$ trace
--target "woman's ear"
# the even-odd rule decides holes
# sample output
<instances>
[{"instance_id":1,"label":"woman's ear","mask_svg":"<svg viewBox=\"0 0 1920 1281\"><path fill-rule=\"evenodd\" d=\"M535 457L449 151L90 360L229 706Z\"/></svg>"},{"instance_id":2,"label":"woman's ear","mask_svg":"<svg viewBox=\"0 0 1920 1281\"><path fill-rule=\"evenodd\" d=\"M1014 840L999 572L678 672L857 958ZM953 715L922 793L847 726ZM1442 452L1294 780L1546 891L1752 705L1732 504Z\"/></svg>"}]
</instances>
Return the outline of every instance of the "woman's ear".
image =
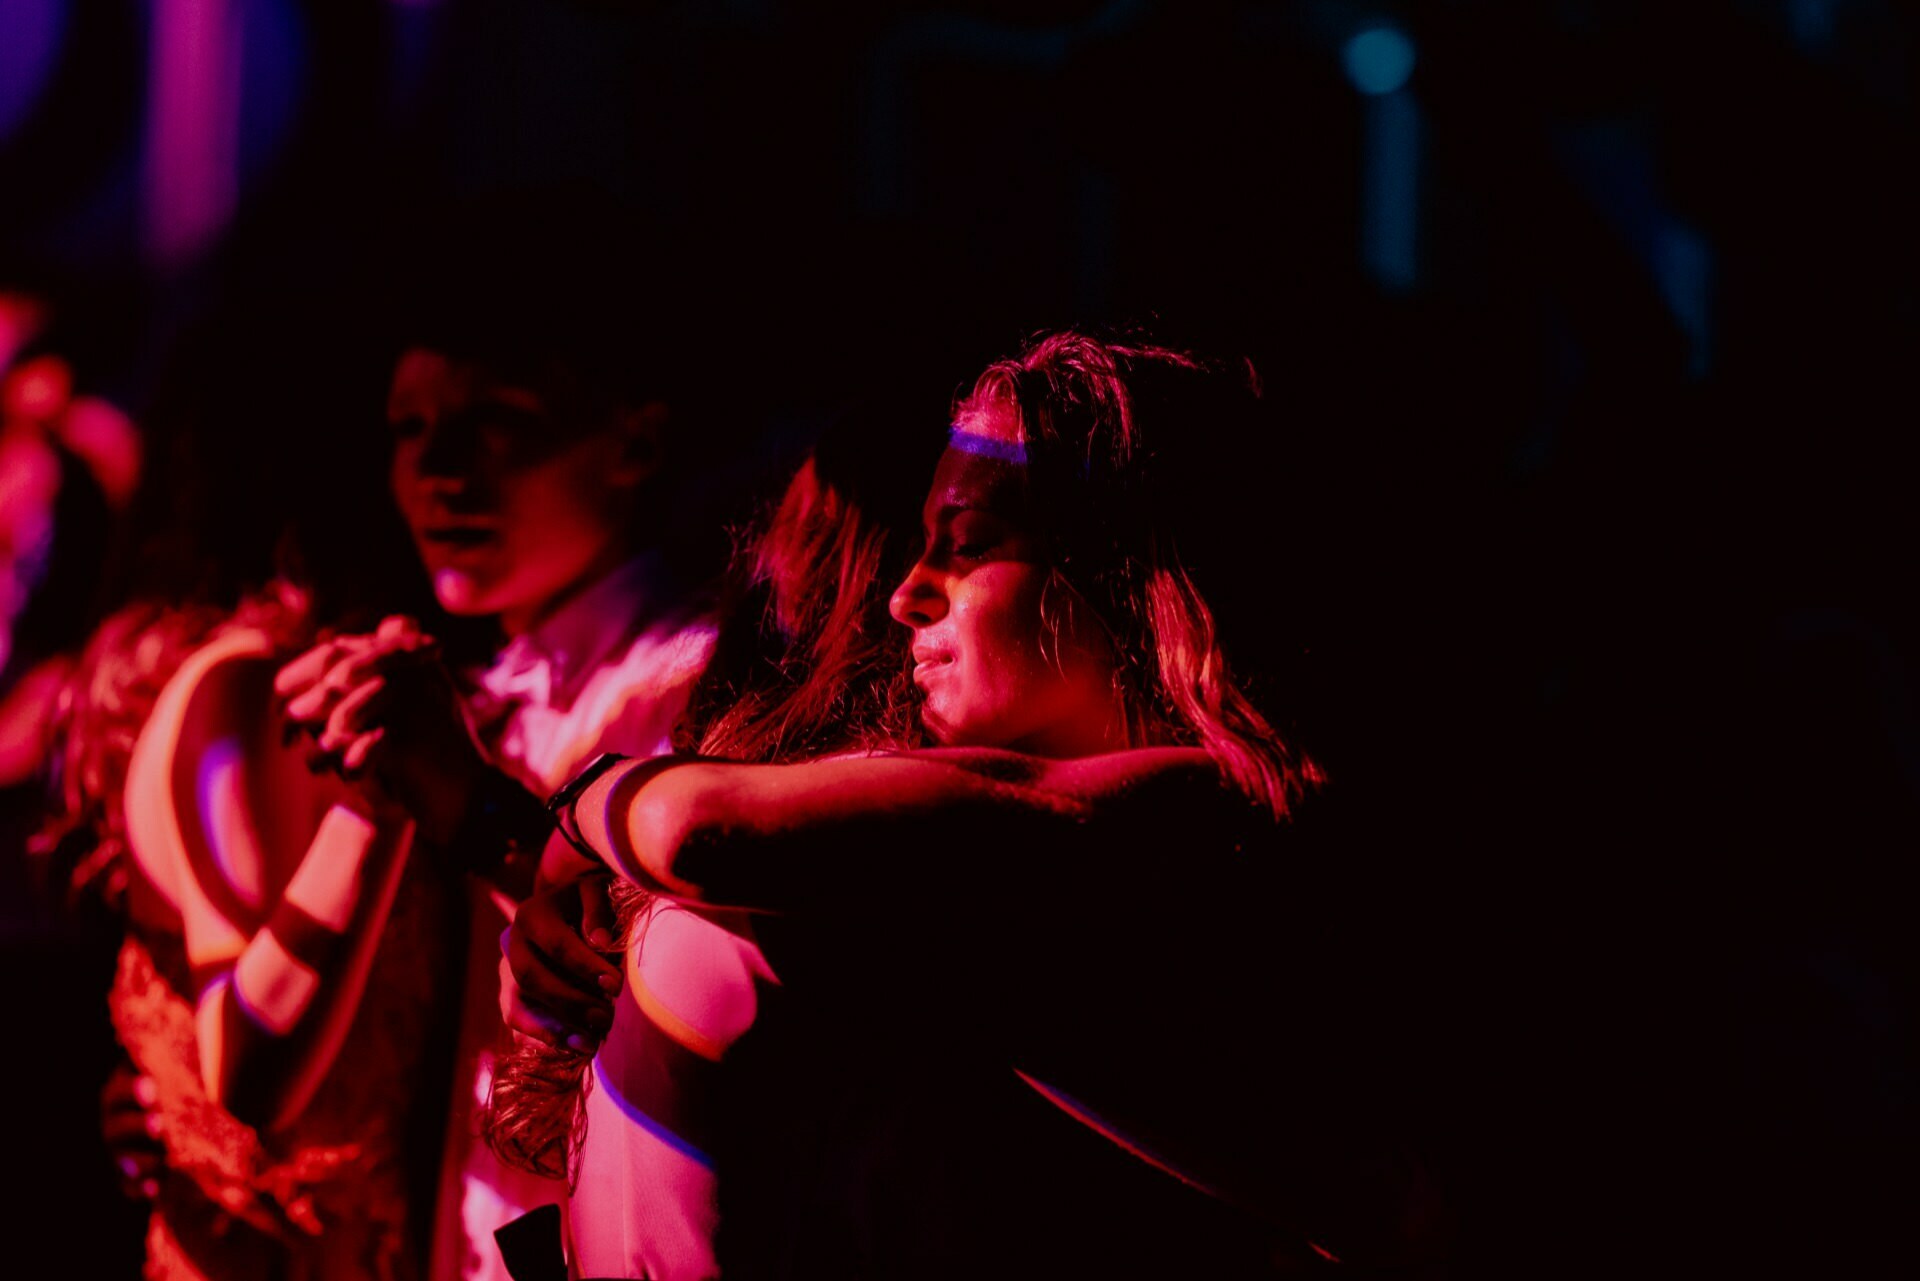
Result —
<instances>
[{"instance_id":1,"label":"woman's ear","mask_svg":"<svg viewBox=\"0 0 1920 1281\"><path fill-rule=\"evenodd\" d=\"M668 405L655 399L635 408L622 408L617 414L618 451L612 479L617 486L637 486L657 473L663 466L666 434L671 416Z\"/></svg>"}]
</instances>

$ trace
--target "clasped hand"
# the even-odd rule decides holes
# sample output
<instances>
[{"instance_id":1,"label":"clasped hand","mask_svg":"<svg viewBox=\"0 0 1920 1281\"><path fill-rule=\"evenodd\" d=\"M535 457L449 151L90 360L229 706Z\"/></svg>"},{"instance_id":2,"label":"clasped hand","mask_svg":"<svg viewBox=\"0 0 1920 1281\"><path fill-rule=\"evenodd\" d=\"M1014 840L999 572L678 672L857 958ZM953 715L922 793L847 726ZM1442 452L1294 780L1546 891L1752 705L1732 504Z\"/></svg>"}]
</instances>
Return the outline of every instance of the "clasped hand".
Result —
<instances>
[{"instance_id":1,"label":"clasped hand","mask_svg":"<svg viewBox=\"0 0 1920 1281\"><path fill-rule=\"evenodd\" d=\"M331 768L356 785L376 810L397 807L416 820L424 837L443 846L453 837L486 762L469 726L437 643L410 618L392 615L372 634L339 635L322 642L285 665L276 675L274 687L290 724L305 730L316 742L316 767Z\"/></svg>"}]
</instances>

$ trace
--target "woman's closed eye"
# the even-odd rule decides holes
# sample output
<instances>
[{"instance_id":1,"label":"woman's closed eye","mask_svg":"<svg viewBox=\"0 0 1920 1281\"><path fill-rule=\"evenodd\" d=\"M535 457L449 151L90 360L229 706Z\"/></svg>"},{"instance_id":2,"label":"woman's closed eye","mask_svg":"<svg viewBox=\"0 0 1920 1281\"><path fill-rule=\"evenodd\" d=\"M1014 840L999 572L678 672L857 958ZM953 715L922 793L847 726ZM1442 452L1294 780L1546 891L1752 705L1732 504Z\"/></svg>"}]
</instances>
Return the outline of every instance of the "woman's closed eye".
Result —
<instances>
[{"instance_id":1,"label":"woman's closed eye","mask_svg":"<svg viewBox=\"0 0 1920 1281\"><path fill-rule=\"evenodd\" d=\"M1005 547L1007 532L996 518L984 513L968 511L959 514L947 528L945 540L947 550L953 557L963 560L977 560L986 558Z\"/></svg>"}]
</instances>

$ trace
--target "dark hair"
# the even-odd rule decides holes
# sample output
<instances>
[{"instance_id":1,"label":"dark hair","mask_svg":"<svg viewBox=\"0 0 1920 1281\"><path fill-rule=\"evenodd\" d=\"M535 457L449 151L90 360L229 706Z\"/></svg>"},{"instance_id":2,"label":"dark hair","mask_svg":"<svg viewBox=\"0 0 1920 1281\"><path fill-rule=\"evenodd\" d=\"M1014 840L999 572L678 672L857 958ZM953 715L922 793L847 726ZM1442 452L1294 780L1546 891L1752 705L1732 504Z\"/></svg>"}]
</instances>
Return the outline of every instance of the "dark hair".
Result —
<instances>
[{"instance_id":1,"label":"dark hair","mask_svg":"<svg viewBox=\"0 0 1920 1281\"><path fill-rule=\"evenodd\" d=\"M397 221L375 256L379 279L371 283L383 345L392 357L413 346L483 365L506 378L567 384L591 412L661 400L679 404L701 349L683 280L694 270L679 251L683 237L593 188L560 185L479 193L415 210Z\"/></svg>"},{"instance_id":2,"label":"dark hair","mask_svg":"<svg viewBox=\"0 0 1920 1281\"><path fill-rule=\"evenodd\" d=\"M1211 441L1258 428L1259 380L1250 363L1216 361L1137 339L1108 340L1068 330L1038 336L1018 356L989 366L955 408L956 420L997 407L1013 415L1026 445L1030 509L1048 545L1056 581L1070 592L1049 594L1070 610L1077 599L1090 606L1117 650L1117 679L1131 743L1175 742L1206 749L1233 785L1281 817L1294 800L1324 780L1318 765L1289 746L1247 695L1227 664L1214 617L1183 554L1182 534L1199 534L1204 496L1191 450L1179 449L1203 424Z\"/></svg>"},{"instance_id":3,"label":"dark hair","mask_svg":"<svg viewBox=\"0 0 1920 1281\"><path fill-rule=\"evenodd\" d=\"M678 738L681 746L702 755L756 763L800 760L858 748L905 748L918 744L918 725L894 687L906 660L907 637L887 613L890 588L904 574L912 539L912 522L898 498L930 470L938 438L930 406L878 394L843 413L822 436L773 506L763 513L737 549L723 603L717 651L694 692ZM493 1074L485 1131L489 1144L506 1163L551 1178L570 1178L569 1158L584 1137L586 1073L591 1054L529 1042L502 1061ZM613 895L623 947L648 896L642 889L617 879ZM930 429L915 433L916 419Z\"/></svg>"}]
</instances>

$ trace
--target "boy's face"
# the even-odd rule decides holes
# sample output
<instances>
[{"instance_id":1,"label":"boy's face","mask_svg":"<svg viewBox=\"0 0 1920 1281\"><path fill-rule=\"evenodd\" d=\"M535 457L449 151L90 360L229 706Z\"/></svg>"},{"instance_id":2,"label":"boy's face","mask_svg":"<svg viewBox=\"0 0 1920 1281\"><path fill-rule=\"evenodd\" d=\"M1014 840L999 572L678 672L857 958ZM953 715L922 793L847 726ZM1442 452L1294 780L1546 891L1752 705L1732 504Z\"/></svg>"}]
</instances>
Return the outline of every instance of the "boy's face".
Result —
<instances>
[{"instance_id":1,"label":"boy's face","mask_svg":"<svg viewBox=\"0 0 1920 1281\"><path fill-rule=\"evenodd\" d=\"M386 416L392 431L391 488L443 608L463 616L498 615L508 634L518 634L537 623L576 589L639 550L631 545L631 502L649 467L620 414L588 422L567 415L553 389L497 377L484 366L415 347L397 361L389 393Z\"/></svg>"}]
</instances>

